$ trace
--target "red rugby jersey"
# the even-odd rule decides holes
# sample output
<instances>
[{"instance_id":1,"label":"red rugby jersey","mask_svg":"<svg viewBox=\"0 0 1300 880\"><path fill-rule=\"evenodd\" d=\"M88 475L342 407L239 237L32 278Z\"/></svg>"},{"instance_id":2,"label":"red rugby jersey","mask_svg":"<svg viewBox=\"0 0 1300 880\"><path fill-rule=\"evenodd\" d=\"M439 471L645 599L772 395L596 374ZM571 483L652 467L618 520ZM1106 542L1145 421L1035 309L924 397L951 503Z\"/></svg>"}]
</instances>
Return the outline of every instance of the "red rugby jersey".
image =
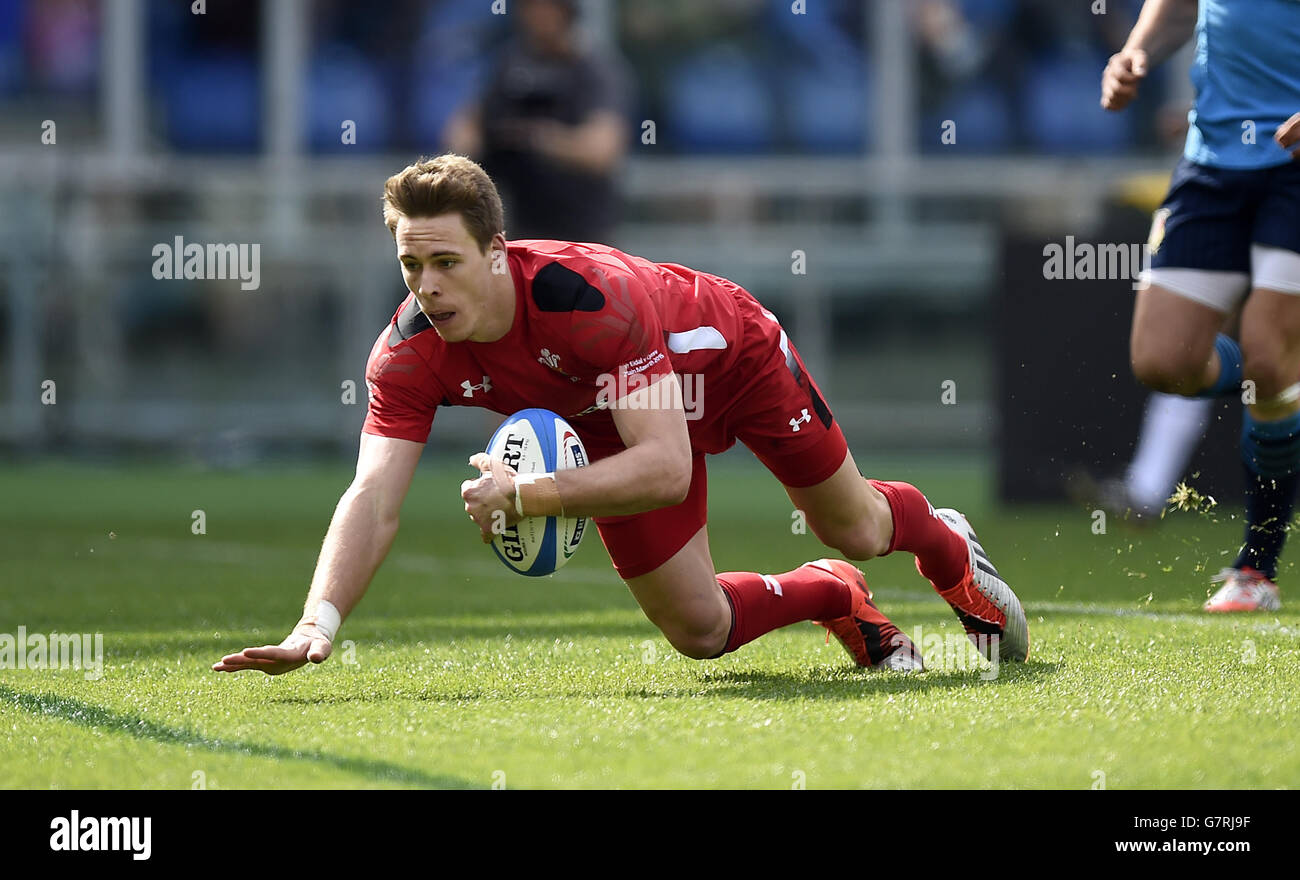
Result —
<instances>
[{"instance_id":1,"label":"red rugby jersey","mask_svg":"<svg viewBox=\"0 0 1300 880\"><path fill-rule=\"evenodd\" d=\"M726 388L736 389L738 376L728 375L746 341L760 337L772 344L779 329L774 320L746 291L726 279L670 263L658 264L603 245L545 240L508 241L507 256L516 291L516 315L508 334L494 342L443 342L410 294L374 343L365 374L371 403L363 432L425 443L438 406L477 406L508 414L530 407L545 407L567 418L587 444L605 448L622 445L610 414L597 396L647 385L673 371L710 394L707 417L689 422L693 440L699 428L726 410ZM622 385L612 385L610 377L624 376Z\"/></svg>"}]
</instances>

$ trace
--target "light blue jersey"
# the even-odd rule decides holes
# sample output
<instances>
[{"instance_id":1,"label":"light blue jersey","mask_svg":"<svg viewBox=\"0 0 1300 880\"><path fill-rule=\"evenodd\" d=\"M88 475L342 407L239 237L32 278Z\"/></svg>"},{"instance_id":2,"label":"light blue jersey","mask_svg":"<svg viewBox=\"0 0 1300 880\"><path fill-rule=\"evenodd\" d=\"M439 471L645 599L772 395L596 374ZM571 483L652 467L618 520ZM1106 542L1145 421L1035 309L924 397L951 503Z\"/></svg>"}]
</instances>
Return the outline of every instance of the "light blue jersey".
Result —
<instances>
[{"instance_id":1,"label":"light blue jersey","mask_svg":"<svg viewBox=\"0 0 1300 880\"><path fill-rule=\"evenodd\" d=\"M1190 75L1196 94L1184 155L1188 160L1203 165L1225 168L1259 168L1277 166L1293 160L1272 138L1279 125L1300 109L1300 0L1200 0L1194 60Z\"/></svg>"}]
</instances>

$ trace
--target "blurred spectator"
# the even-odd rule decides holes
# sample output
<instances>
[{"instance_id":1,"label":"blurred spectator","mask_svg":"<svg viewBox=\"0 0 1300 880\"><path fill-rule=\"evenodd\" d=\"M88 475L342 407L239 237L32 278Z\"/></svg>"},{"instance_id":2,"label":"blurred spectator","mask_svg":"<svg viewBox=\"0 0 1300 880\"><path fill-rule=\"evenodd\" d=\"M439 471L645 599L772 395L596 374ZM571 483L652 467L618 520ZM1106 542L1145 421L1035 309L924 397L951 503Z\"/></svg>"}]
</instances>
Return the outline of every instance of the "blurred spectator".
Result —
<instances>
[{"instance_id":1,"label":"blurred spectator","mask_svg":"<svg viewBox=\"0 0 1300 880\"><path fill-rule=\"evenodd\" d=\"M448 124L443 137L448 149L479 158L500 187L507 202L508 234L513 238L550 238L581 241L606 241L611 238L619 210L615 173L626 151L627 131L625 80L619 60L590 50L577 26L577 0L518 0L513 17L520 30L487 75L488 88L476 104L457 113Z\"/></svg>"},{"instance_id":2,"label":"blurred spectator","mask_svg":"<svg viewBox=\"0 0 1300 880\"><path fill-rule=\"evenodd\" d=\"M1051 153L1111 153L1129 146L1135 134L1128 124L1117 125L1094 106L1095 81L1107 56L1122 44L1141 4L1138 0L1110 0L1106 14L1096 14L1091 3L1066 4L1055 0L920 0L911 7L919 61L919 89L923 120L923 147L935 150L939 120L953 119L962 133L957 141L964 149L991 152L1026 150Z\"/></svg>"},{"instance_id":3,"label":"blurred spectator","mask_svg":"<svg viewBox=\"0 0 1300 880\"><path fill-rule=\"evenodd\" d=\"M92 91L96 84L99 70L100 21L98 4L87 0L43 0L29 6L27 25L27 52L33 84L37 89L66 93L83 93Z\"/></svg>"}]
</instances>

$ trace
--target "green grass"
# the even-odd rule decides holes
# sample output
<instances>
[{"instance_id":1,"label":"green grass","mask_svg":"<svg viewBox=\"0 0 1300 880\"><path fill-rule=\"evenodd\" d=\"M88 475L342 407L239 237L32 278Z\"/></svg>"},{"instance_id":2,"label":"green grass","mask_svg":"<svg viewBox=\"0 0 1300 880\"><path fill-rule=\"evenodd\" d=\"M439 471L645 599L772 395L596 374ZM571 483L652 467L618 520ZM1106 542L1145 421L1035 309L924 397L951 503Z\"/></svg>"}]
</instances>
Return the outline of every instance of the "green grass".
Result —
<instances>
[{"instance_id":1,"label":"green grass","mask_svg":"<svg viewBox=\"0 0 1300 880\"><path fill-rule=\"evenodd\" d=\"M458 506L459 462L428 461L416 478L395 548L326 664L279 677L217 675L207 669L220 655L246 645L278 641L297 618L320 540L349 472L338 467L298 467L227 473L176 468L45 464L0 473L0 633L100 632L105 640L103 678L91 682L78 670L0 670L0 786L188 788L201 776L209 787L546 787L850 787L1091 787L1103 772L1107 787L1296 787L1300 781L1295 731L1300 725L1300 614L1212 618L1198 613L1211 573L1227 562L1239 539L1238 523L1179 513L1149 532L1114 522L1099 536L1087 511L1063 507L1000 509L991 504L982 471L968 462L864 461L871 473L916 482L938 503L963 508L1028 608L1034 658L985 681L966 647L929 658L934 669L922 675L862 674L810 623L784 628L716 662L679 658L636 607L594 535L559 577L534 580L512 575L483 547ZM789 502L753 461L725 459L712 465L710 532L718 568L780 572L825 553L811 535L792 535ZM910 556L901 553L865 566L882 607L905 629L939 637L960 632L952 614L914 571ZM206 513L206 535L190 533L195 509Z\"/></svg>"}]
</instances>

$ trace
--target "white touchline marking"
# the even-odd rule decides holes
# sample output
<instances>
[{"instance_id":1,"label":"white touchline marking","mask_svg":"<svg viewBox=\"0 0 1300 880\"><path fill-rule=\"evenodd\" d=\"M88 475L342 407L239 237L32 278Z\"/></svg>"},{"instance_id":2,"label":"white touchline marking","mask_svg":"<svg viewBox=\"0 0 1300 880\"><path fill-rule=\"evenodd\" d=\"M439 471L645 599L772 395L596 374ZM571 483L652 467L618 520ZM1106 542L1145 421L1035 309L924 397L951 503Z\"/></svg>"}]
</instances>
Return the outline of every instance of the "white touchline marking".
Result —
<instances>
[{"instance_id":1,"label":"white touchline marking","mask_svg":"<svg viewBox=\"0 0 1300 880\"><path fill-rule=\"evenodd\" d=\"M1087 603L1048 602L1031 603L1026 609L1027 617L1038 611L1073 614L1139 618L1163 622L1189 623L1200 626L1214 627L1226 624L1245 627L1257 632L1273 632L1285 635L1300 635L1300 628L1276 623L1253 623L1237 615L1224 614L1146 611L1127 608L1114 608Z\"/></svg>"}]
</instances>

